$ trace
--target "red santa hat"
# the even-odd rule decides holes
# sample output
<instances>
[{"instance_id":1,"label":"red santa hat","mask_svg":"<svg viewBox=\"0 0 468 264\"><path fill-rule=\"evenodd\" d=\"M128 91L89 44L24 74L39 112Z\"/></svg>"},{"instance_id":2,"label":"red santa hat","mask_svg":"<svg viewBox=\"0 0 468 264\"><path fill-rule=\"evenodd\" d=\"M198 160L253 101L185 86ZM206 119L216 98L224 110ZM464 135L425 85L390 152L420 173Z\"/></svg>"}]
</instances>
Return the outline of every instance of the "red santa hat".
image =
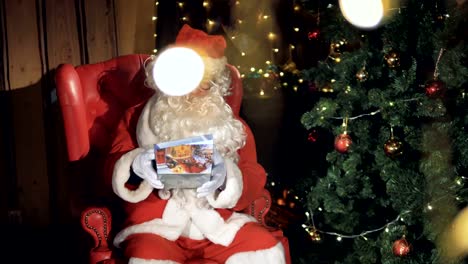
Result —
<instances>
[{"instance_id":1,"label":"red santa hat","mask_svg":"<svg viewBox=\"0 0 468 264\"><path fill-rule=\"evenodd\" d=\"M226 57L223 55L226 48L226 43L225 38L221 35L210 35L203 31L191 27L187 24L184 24L176 37L175 46L180 46L190 48L194 50L201 55L204 59L206 69L204 78L209 79L216 78L222 74L225 68L227 61Z\"/></svg>"},{"instance_id":2,"label":"red santa hat","mask_svg":"<svg viewBox=\"0 0 468 264\"><path fill-rule=\"evenodd\" d=\"M219 35L209 35L201 30L195 29L191 27L187 24L184 24L178 34L176 38L175 45L188 47L193 49L200 53L200 55L210 57L216 59L222 58L224 55L224 51L226 47L226 42L223 36Z\"/></svg>"}]
</instances>

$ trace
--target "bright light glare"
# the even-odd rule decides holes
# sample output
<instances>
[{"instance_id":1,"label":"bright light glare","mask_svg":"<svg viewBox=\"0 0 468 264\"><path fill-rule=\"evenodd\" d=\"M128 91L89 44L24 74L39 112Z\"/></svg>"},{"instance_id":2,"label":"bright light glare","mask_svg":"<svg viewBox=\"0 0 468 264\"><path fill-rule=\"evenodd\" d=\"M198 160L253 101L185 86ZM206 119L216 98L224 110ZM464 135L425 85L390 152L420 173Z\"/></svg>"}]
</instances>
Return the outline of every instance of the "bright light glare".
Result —
<instances>
[{"instance_id":1,"label":"bright light glare","mask_svg":"<svg viewBox=\"0 0 468 264\"><path fill-rule=\"evenodd\" d=\"M384 8L383 4L381 0L340 0L339 5L342 13L346 20L355 26L361 28L372 28L378 26L382 19L384 15Z\"/></svg>"},{"instance_id":2,"label":"bright light glare","mask_svg":"<svg viewBox=\"0 0 468 264\"><path fill-rule=\"evenodd\" d=\"M204 74L204 64L202 59L194 50L183 47L172 47L162 52L156 59L152 74L154 78L156 86L165 94L175 96L181 96L189 93L199 86Z\"/></svg>"}]
</instances>

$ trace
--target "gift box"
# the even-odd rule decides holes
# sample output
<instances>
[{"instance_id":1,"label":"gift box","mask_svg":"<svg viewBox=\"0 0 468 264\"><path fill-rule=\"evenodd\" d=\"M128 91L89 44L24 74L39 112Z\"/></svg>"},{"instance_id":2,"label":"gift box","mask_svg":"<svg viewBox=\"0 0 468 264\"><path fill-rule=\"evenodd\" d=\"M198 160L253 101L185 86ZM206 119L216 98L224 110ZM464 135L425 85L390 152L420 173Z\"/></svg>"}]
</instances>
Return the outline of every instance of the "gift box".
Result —
<instances>
[{"instance_id":1,"label":"gift box","mask_svg":"<svg viewBox=\"0 0 468 264\"><path fill-rule=\"evenodd\" d=\"M214 149L213 136L209 134L160 143L154 145L156 168L158 176L163 184L165 189L180 188L197 188L211 179L211 172L213 164L213 157Z\"/></svg>"}]
</instances>

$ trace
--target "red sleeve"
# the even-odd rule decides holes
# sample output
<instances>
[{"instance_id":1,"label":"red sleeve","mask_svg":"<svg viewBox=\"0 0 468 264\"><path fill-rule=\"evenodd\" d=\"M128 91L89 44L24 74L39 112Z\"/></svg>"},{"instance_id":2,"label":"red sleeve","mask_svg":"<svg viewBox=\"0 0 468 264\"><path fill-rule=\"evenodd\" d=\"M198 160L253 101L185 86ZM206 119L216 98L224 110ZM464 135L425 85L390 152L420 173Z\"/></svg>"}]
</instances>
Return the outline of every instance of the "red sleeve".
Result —
<instances>
[{"instance_id":1,"label":"red sleeve","mask_svg":"<svg viewBox=\"0 0 468 264\"><path fill-rule=\"evenodd\" d=\"M112 136L113 140L111 145L110 150L106 158L104 163L103 174L105 178L105 184L110 187L110 190L112 190L112 177L115 163L119 160L122 155L136 148L137 147L136 134L136 128L139 117L144 106L143 103L128 109L124 114L116 129Z\"/></svg>"},{"instance_id":2,"label":"red sleeve","mask_svg":"<svg viewBox=\"0 0 468 264\"><path fill-rule=\"evenodd\" d=\"M255 200L260 197L264 188L266 181L266 173L263 167L257 162L257 158L255 140L252 132L248 125L242 119L241 121L244 125L245 131L247 135L246 139L246 143L244 147L239 150L239 154L240 158L238 165L242 173L243 183L243 187L242 194L239 200L234 208L236 211L245 209Z\"/></svg>"}]
</instances>

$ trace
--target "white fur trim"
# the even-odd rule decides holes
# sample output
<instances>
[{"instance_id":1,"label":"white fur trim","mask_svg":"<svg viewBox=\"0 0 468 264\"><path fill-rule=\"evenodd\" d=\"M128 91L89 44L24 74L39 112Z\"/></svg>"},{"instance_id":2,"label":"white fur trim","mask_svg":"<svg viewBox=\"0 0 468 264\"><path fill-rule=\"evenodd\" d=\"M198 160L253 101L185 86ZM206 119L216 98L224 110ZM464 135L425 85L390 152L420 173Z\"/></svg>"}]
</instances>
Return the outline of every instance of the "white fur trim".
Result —
<instances>
[{"instance_id":1,"label":"white fur trim","mask_svg":"<svg viewBox=\"0 0 468 264\"><path fill-rule=\"evenodd\" d=\"M126 228L119 232L114 239L114 245L117 247L129 236L133 234L143 233L147 233L156 234L161 236L169 240L173 241L177 239L181 234L184 228L189 220L189 217L187 213L179 208L176 202L172 199L170 199L167 204L165 210L163 214L163 218L159 219L159 218L139 224L134 225Z\"/></svg>"},{"instance_id":2,"label":"white fur trim","mask_svg":"<svg viewBox=\"0 0 468 264\"><path fill-rule=\"evenodd\" d=\"M285 264L286 262L285 258L284 249L281 243L279 243L271 248L263 250L252 251L239 253L233 255L227 259L226 264L243 264L247 263L264 264Z\"/></svg>"},{"instance_id":3,"label":"white fur trim","mask_svg":"<svg viewBox=\"0 0 468 264\"><path fill-rule=\"evenodd\" d=\"M130 258L128 264L179 264L179 262L172 261L168 260L152 260L137 258Z\"/></svg>"},{"instance_id":4,"label":"white fur trim","mask_svg":"<svg viewBox=\"0 0 468 264\"><path fill-rule=\"evenodd\" d=\"M192 239L201 239L205 237L214 243L227 246L232 242L239 229L247 222L255 222L254 218L248 215L234 212L225 222L216 210L212 209L202 209L194 207L190 208L181 208L177 201L172 197L167 204L161 219L156 219L128 227L119 232L114 239L114 245L117 247L128 237L133 234L142 233L149 233L159 235L169 240L173 241L183 234ZM187 226L193 228L192 232L182 233L187 230Z\"/></svg>"},{"instance_id":5,"label":"white fur trim","mask_svg":"<svg viewBox=\"0 0 468 264\"><path fill-rule=\"evenodd\" d=\"M136 203L146 199L153 190L153 187L146 181L142 181L139 186L136 190L130 190L124 186L128 180L130 176L130 171L132 163L136 156L145 150L141 148L137 148L121 156L121 158L116 162L114 167L112 179L112 183L113 191L120 197L126 201Z\"/></svg>"},{"instance_id":6,"label":"white fur trim","mask_svg":"<svg viewBox=\"0 0 468 264\"><path fill-rule=\"evenodd\" d=\"M227 174L226 187L223 191L218 194L214 193L209 195L206 197L210 205L216 208L233 208L237 203L242 194L243 186L242 173L237 165L230 159L226 158L225 162Z\"/></svg>"},{"instance_id":7,"label":"white fur trim","mask_svg":"<svg viewBox=\"0 0 468 264\"><path fill-rule=\"evenodd\" d=\"M225 246L229 246L232 242L239 229L247 222L253 222L256 220L248 215L234 212L226 221L214 210L206 209L200 209L202 210L197 210L191 214L193 222L205 236L207 238L214 243L219 244Z\"/></svg>"},{"instance_id":8,"label":"white fur trim","mask_svg":"<svg viewBox=\"0 0 468 264\"><path fill-rule=\"evenodd\" d=\"M151 108L156 104L157 98L157 93L151 97L145 105L139 118L139 120L137 124L136 132L138 145L141 147L152 146L157 140L154 133L150 127L150 117Z\"/></svg>"}]
</instances>

